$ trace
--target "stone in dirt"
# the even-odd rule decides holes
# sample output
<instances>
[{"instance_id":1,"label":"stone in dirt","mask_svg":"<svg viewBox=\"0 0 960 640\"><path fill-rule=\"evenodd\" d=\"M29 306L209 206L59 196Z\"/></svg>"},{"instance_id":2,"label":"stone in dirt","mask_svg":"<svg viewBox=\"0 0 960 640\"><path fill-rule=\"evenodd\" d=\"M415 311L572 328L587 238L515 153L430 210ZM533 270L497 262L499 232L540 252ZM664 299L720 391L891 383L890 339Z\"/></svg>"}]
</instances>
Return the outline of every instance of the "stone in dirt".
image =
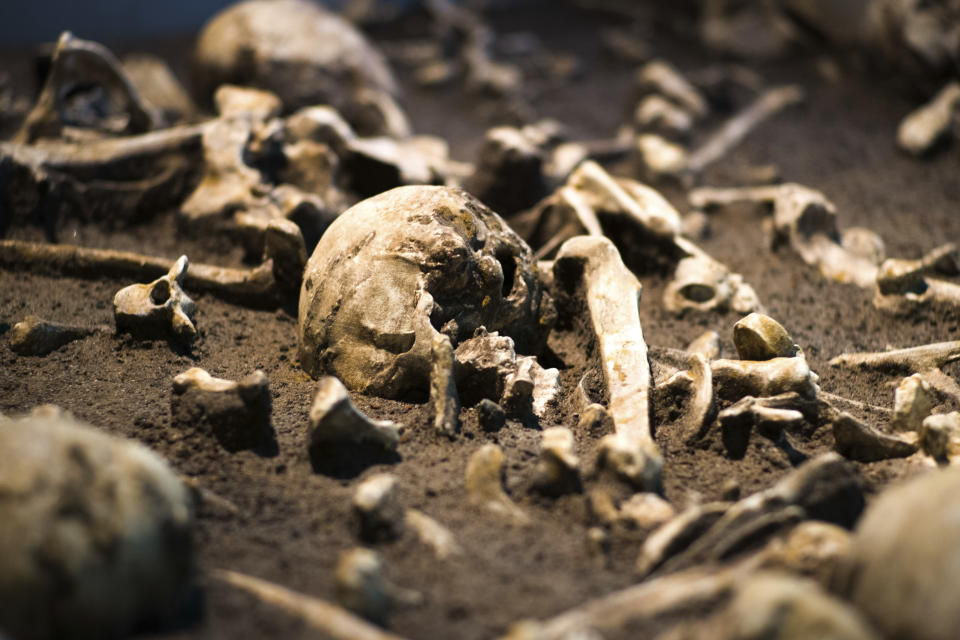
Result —
<instances>
[{"instance_id":1,"label":"stone in dirt","mask_svg":"<svg viewBox=\"0 0 960 640\"><path fill-rule=\"evenodd\" d=\"M0 420L0 559L0 628L18 638L111 637L127 636L139 623L176 620L191 596L194 565L192 544L193 514L188 490L162 459L143 446L102 433L54 407L43 407L24 417Z\"/></svg>"}]
</instances>

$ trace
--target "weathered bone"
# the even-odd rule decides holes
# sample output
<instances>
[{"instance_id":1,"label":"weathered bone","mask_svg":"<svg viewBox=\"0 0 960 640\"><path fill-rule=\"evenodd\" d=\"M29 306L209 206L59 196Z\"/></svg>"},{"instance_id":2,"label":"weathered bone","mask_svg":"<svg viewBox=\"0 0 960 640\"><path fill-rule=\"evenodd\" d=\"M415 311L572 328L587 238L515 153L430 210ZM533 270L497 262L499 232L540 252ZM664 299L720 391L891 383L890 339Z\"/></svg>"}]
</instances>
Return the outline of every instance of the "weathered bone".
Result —
<instances>
[{"instance_id":1,"label":"weathered bone","mask_svg":"<svg viewBox=\"0 0 960 640\"><path fill-rule=\"evenodd\" d=\"M677 106L660 95L648 95L637 106L634 113L634 123L640 131L657 134L669 138L676 138L683 139L689 136L693 128L693 119L689 112Z\"/></svg>"},{"instance_id":2,"label":"weathered bone","mask_svg":"<svg viewBox=\"0 0 960 640\"><path fill-rule=\"evenodd\" d=\"M657 179L667 176L679 176L684 174L689 166L689 154L684 147L657 134L644 133L636 137L634 146L641 165L649 178Z\"/></svg>"},{"instance_id":3,"label":"weathered bone","mask_svg":"<svg viewBox=\"0 0 960 640\"><path fill-rule=\"evenodd\" d=\"M944 86L929 102L909 114L901 121L897 133L897 142L901 149L915 156L923 155L931 150L935 144L950 132L960 98L960 83L953 81Z\"/></svg>"},{"instance_id":4,"label":"weathered bone","mask_svg":"<svg viewBox=\"0 0 960 640\"><path fill-rule=\"evenodd\" d=\"M28 315L20 322L14 325L10 331L9 341L11 350L20 355L35 356L42 356L54 351L67 344L98 333L106 333L112 330L107 326L86 326L60 323L45 321L34 315Z\"/></svg>"},{"instance_id":5,"label":"weathered bone","mask_svg":"<svg viewBox=\"0 0 960 640\"><path fill-rule=\"evenodd\" d=\"M347 609L368 620L381 626L385 626L391 609L397 604L414 605L418 604L423 600L421 594L395 585L385 577L385 565L379 554L373 550L362 548L354 548L341 553L334 574L334 592L339 603Z\"/></svg>"},{"instance_id":6,"label":"weathered bone","mask_svg":"<svg viewBox=\"0 0 960 640\"><path fill-rule=\"evenodd\" d=\"M544 155L542 149L521 130L510 127L497 127L487 131L474 174L464 183L466 188L494 210L508 216L532 206L545 195L546 186L543 174Z\"/></svg>"},{"instance_id":7,"label":"weathered bone","mask_svg":"<svg viewBox=\"0 0 960 640\"><path fill-rule=\"evenodd\" d=\"M434 519L415 509L408 509L405 514L404 525L416 533L421 542L433 550L437 558L442 560L454 556L460 555L464 552L452 532Z\"/></svg>"},{"instance_id":8,"label":"weathered bone","mask_svg":"<svg viewBox=\"0 0 960 640\"><path fill-rule=\"evenodd\" d=\"M713 387L711 370L707 360L702 354L692 353L689 357L689 368L674 375L665 385L670 386L675 379L681 379L690 389L689 398L686 404L685 411L678 424L684 441L689 443L699 438L709 423L708 419L714 408Z\"/></svg>"},{"instance_id":9,"label":"weathered bone","mask_svg":"<svg viewBox=\"0 0 960 640\"><path fill-rule=\"evenodd\" d=\"M842 354L828 361L831 366L842 366L896 372L919 373L933 369L939 369L946 364L960 359L960 341L954 341L929 344L920 346L883 352L851 353Z\"/></svg>"},{"instance_id":10,"label":"weathered bone","mask_svg":"<svg viewBox=\"0 0 960 640\"><path fill-rule=\"evenodd\" d=\"M336 377L326 376L318 381L317 392L310 411L310 424L309 445L310 449L321 448L335 443L372 444L390 451L396 450L399 440L400 426L391 421L372 420L359 411L350 400L346 387Z\"/></svg>"},{"instance_id":11,"label":"weathered bone","mask_svg":"<svg viewBox=\"0 0 960 640\"><path fill-rule=\"evenodd\" d=\"M776 395L795 391L806 398L815 398L819 392L817 382L819 378L809 367L802 355L788 358L780 357L762 361L734 360L721 359L710 362L715 387L720 398L738 399L748 395L759 397Z\"/></svg>"},{"instance_id":12,"label":"weathered bone","mask_svg":"<svg viewBox=\"0 0 960 640\"><path fill-rule=\"evenodd\" d=\"M156 128L159 123L158 114L141 99L116 57L101 44L77 39L67 31L60 36L54 51L48 76L36 104L27 116L13 143L28 144L42 137L58 137L64 127L87 127L113 134L141 133ZM104 108L112 110L108 114L100 115L99 111Z\"/></svg>"},{"instance_id":13,"label":"weathered bone","mask_svg":"<svg viewBox=\"0 0 960 640\"><path fill-rule=\"evenodd\" d=\"M767 360L778 357L792 357L798 354L799 348L782 325L772 318L763 314L753 313L736 322L733 329L733 340L739 356L741 360Z\"/></svg>"},{"instance_id":14,"label":"weathered bone","mask_svg":"<svg viewBox=\"0 0 960 640\"><path fill-rule=\"evenodd\" d=\"M142 280L161 277L169 272L174 263L167 259L128 252L89 248L70 245L43 244L14 240L0 240L0 266L10 269L23 269L64 276L99 279L105 277ZM281 299L272 264L269 260L255 269L235 269L202 264L191 264L184 280L184 286L192 291L209 293L222 299L256 307L275 307Z\"/></svg>"},{"instance_id":15,"label":"weathered bone","mask_svg":"<svg viewBox=\"0 0 960 640\"><path fill-rule=\"evenodd\" d=\"M835 412L831 419L833 433L837 452L849 459L864 462L873 462L885 459L907 457L917 451L917 445L896 436L884 433L873 427L862 422L845 412Z\"/></svg>"},{"instance_id":16,"label":"weathered bone","mask_svg":"<svg viewBox=\"0 0 960 640\"><path fill-rule=\"evenodd\" d=\"M165 60L158 56L142 52L123 56L122 65L124 72L144 103L157 110L162 126L170 126L195 116L198 110L189 95Z\"/></svg>"},{"instance_id":17,"label":"weathered bone","mask_svg":"<svg viewBox=\"0 0 960 640\"><path fill-rule=\"evenodd\" d=\"M359 523L360 538L368 542L394 539L400 535L404 521L403 509L398 496L398 479L391 473L377 473L367 478L357 486L352 499L352 507Z\"/></svg>"},{"instance_id":18,"label":"weathered bone","mask_svg":"<svg viewBox=\"0 0 960 640\"><path fill-rule=\"evenodd\" d=\"M637 71L634 82L639 96L654 94L662 96L681 106L696 118L701 118L707 115L709 108L705 99L697 89L675 68L664 60L654 60L644 65Z\"/></svg>"},{"instance_id":19,"label":"weathered bone","mask_svg":"<svg viewBox=\"0 0 960 640\"><path fill-rule=\"evenodd\" d=\"M754 428L761 434L773 441L779 440L783 431L803 423L805 419L803 413L794 409L778 407L779 402L775 400L771 402L769 398L757 398L747 395L734 404L720 411L717 417L720 427L722 441L729 455L736 459L742 458L749 445L751 434Z\"/></svg>"},{"instance_id":20,"label":"weathered bone","mask_svg":"<svg viewBox=\"0 0 960 640\"><path fill-rule=\"evenodd\" d=\"M924 379L917 373L902 379L895 392L894 410L891 425L894 430L919 432L922 422L931 412L934 402L932 391Z\"/></svg>"},{"instance_id":21,"label":"weathered bone","mask_svg":"<svg viewBox=\"0 0 960 640\"><path fill-rule=\"evenodd\" d=\"M919 444L924 453L932 457L940 464L949 464L951 457L960 454L960 412L955 411L947 414L937 414L931 415L924 419L919 435Z\"/></svg>"},{"instance_id":22,"label":"weathered bone","mask_svg":"<svg viewBox=\"0 0 960 640\"><path fill-rule=\"evenodd\" d=\"M697 354L701 355L708 361L718 358L720 354L720 340L719 335L716 331L708 330L696 338L687 346L686 351L692 354Z\"/></svg>"},{"instance_id":23,"label":"weathered bone","mask_svg":"<svg viewBox=\"0 0 960 640\"><path fill-rule=\"evenodd\" d=\"M271 408L271 398L267 376L263 371L257 370L237 381L215 378L203 369L194 367L176 376L173 380L171 399L171 424L180 429L194 431L214 436L227 451L237 451L269 443L273 434L270 422Z\"/></svg>"},{"instance_id":24,"label":"weathered bone","mask_svg":"<svg viewBox=\"0 0 960 640\"><path fill-rule=\"evenodd\" d=\"M684 258L678 262L673 279L664 290L663 300L665 309L674 313L679 313L689 309L703 311L731 309L739 313L750 313L762 307L754 289L743 281L741 274L730 272L726 266L705 255L695 255Z\"/></svg>"},{"instance_id":25,"label":"weathered bone","mask_svg":"<svg viewBox=\"0 0 960 640\"><path fill-rule=\"evenodd\" d=\"M449 337L442 334L437 334L432 338L430 385L430 396L434 414L434 431L452 438L459 432L460 424L459 418L460 402L455 382L454 369L455 361L453 348Z\"/></svg>"},{"instance_id":26,"label":"weathered bone","mask_svg":"<svg viewBox=\"0 0 960 640\"><path fill-rule=\"evenodd\" d=\"M624 265L614 245L606 237L582 236L567 241L560 249L553 268L557 282L576 288L576 278L581 277L593 328L599 343L604 372L610 400L609 409L616 426L616 434L602 439L600 447L600 465L606 466L638 488L655 490L660 486L663 462L652 436L649 420L650 365L639 319L638 308L641 286L635 277Z\"/></svg>"},{"instance_id":27,"label":"weathered bone","mask_svg":"<svg viewBox=\"0 0 960 640\"><path fill-rule=\"evenodd\" d=\"M960 285L950 282L930 277L930 273L938 271L956 276L958 263L958 250L952 242L932 250L920 260L904 260L888 259L881 265L877 275L877 287L873 302L874 306L879 309L896 313L909 313L919 307L931 304L941 304L953 307L960 307Z\"/></svg>"},{"instance_id":28,"label":"weathered bone","mask_svg":"<svg viewBox=\"0 0 960 640\"><path fill-rule=\"evenodd\" d=\"M725 501L691 506L662 524L645 539L637 560L637 572L641 575L647 575L672 556L681 551L713 526L727 511L731 505Z\"/></svg>"},{"instance_id":29,"label":"weathered bone","mask_svg":"<svg viewBox=\"0 0 960 640\"><path fill-rule=\"evenodd\" d=\"M552 427L543 431L541 443L540 459L537 466L535 484L538 490L545 494L555 496L577 491L580 489L579 460L575 450L575 441L573 433L565 427Z\"/></svg>"},{"instance_id":30,"label":"weathered bone","mask_svg":"<svg viewBox=\"0 0 960 640\"><path fill-rule=\"evenodd\" d=\"M311 628L336 640L403 640L403 638L373 625L343 608L328 602L290 590L282 586L238 572L225 570L214 570L212 577L249 593L261 601L281 609L294 616Z\"/></svg>"},{"instance_id":31,"label":"weathered bone","mask_svg":"<svg viewBox=\"0 0 960 640\"><path fill-rule=\"evenodd\" d=\"M129 333L140 338L170 338L186 343L194 342L199 337L195 321L195 304L182 289L188 267L188 258L184 255L175 262L167 274L148 284L136 284L123 288L115 295L113 303L115 320L118 333Z\"/></svg>"},{"instance_id":32,"label":"weathered bone","mask_svg":"<svg viewBox=\"0 0 960 640\"><path fill-rule=\"evenodd\" d=\"M487 444L473 453L468 461L465 478L467 492L471 499L492 511L506 517L518 525L524 525L529 522L529 518L509 497L503 489L503 471L504 455L500 447L494 444Z\"/></svg>"},{"instance_id":33,"label":"weathered bone","mask_svg":"<svg viewBox=\"0 0 960 640\"><path fill-rule=\"evenodd\" d=\"M494 401L487 398L482 398L476 407L478 422L482 429L489 432L494 432L498 431L505 425L506 415L502 407Z\"/></svg>"}]
</instances>

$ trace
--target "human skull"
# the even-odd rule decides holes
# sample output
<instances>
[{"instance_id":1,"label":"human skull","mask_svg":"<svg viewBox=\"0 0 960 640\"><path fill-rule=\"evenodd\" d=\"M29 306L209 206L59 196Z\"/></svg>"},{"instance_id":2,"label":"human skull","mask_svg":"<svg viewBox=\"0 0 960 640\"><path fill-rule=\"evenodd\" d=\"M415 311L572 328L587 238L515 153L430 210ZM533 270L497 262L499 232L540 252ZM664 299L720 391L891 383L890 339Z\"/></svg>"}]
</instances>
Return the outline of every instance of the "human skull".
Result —
<instances>
[{"instance_id":1,"label":"human skull","mask_svg":"<svg viewBox=\"0 0 960 640\"><path fill-rule=\"evenodd\" d=\"M395 398L428 389L432 338L440 331L455 344L472 336L480 327L512 337L518 352L538 351L553 321L553 305L538 276L531 249L497 215L465 191L450 187L409 186L397 188L360 202L335 220L322 237L306 266L300 297L299 316L299 363L312 377L331 372L354 391Z\"/></svg>"}]
</instances>

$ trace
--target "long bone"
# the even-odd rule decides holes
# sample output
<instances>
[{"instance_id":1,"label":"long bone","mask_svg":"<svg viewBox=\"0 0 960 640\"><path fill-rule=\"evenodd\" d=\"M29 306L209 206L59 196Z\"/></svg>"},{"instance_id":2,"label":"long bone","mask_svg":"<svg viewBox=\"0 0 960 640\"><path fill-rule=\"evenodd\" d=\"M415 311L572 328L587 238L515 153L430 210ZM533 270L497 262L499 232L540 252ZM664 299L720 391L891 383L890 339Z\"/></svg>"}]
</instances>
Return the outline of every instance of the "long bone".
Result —
<instances>
[{"instance_id":1,"label":"long bone","mask_svg":"<svg viewBox=\"0 0 960 640\"><path fill-rule=\"evenodd\" d=\"M616 248L609 239L595 236L579 236L564 243L553 266L557 282L572 289L582 279L593 328L599 343L604 372L610 400L609 407L617 432L602 439L600 446L600 465L606 466L638 488L655 491L661 486L663 460L652 436L649 414L650 369L638 311L641 288L639 281L625 266Z\"/></svg>"},{"instance_id":2,"label":"long bone","mask_svg":"<svg viewBox=\"0 0 960 640\"><path fill-rule=\"evenodd\" d=\"M0 267L8 269L35 270L51 274L94 279L106 277L146 281L155 279L167 274L174 262L168 259L129 252L64 245L45 244L14 240L0 240ZM280 303L281 297L273 270L273 260L269 260L252 269L239 269L200 264L191 264L185 279L185 287L192 291L209 293L224 300L259 308L274 308Z\"/></svg>"}]
</instances>

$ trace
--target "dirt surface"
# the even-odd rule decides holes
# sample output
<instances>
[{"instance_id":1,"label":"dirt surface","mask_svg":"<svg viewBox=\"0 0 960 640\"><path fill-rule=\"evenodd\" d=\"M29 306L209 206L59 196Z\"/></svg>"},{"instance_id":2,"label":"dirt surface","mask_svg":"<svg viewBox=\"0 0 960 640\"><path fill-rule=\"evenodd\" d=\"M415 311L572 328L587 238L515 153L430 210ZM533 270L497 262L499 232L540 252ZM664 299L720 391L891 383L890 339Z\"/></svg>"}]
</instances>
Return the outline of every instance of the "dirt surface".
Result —
<instances>
[{"instance_id":1,"label":"dirt surface","mask_svg":"<svg viewBox=\"0 0 960 640\"><path fill-rule=\"evenodd\" d=\"M410 638L492 638L521 618L546 618L584 601L636 582L634 567L643 531L615 530L606 557L588 554L587 531L592 524L585 493L548 501L529 491L539 448L539 431L512 421L496 435L480 430L473 408L462 411L463 433L453 442L431 433L429 406L361 397L354 401L371 416L405 424L397 462L358 469L348 463L335 474L316 472L307 453L306 432L314 382L296 366L296 318L285 311L257 311L227 304L207 295L194 295L202 339L191 352L105 333L73 343L43 357L22 357L0 344L0 412L12 415L43 403L56 403L104 430L140 440L167 458L176 469L236 508L208 501L200 505L196 540L201 569L230 568L332 600L332 573L339 553L360 543L349 502L358 481L379 470L397 474L403 504L421 510L451 529L466 553L441 562L409 532L397 541L378 545L394 582L424 594L423 605L395 610L390 629ZM802 52L780 63L754 66L769 85L796 81L807 91L807 101L766 123L705 177L704 184L734 184L744 166L777 164L784 179L820 189L837 205L840 227L867 226L885 238L888 255L912 258L944 242L960 238L958 148L952 148L926 162L904 156L894 148L895 126L916 104L916 94L899 82L821 52ZM772 254L764 237L762 212L744 205L711 216L712 234L699 245L752 284L769 314L785 325L821 377L821 389L859 401L892 408L895 376L834 370L826 362L841 352L902 347L960 338L960 311L935 309L900 318L873 309L870 290L829 282L786 250ZM536 112L568 123L575 138L610 136L625 117L633 67L602 54L597 32L618 20L548 2L548 6L490 16L498 32L534 30L549 49L578 55L584 72L570 83L532 79ZM228 453L213 440L188 438L170 425L171 378L194 365L233 380L260 368L268 375L273 399L272 423L280 450L276 454ZM755 438L743 460L728 459L715 432L700 446L687 446L666 422L655 433L665 458L665 497L676 506L719 499L734 479L743 495L770 486L793 467L786 452L762 438ZM128 281L91 281L0 269L0 333L30 313L54 321L113 325L111 298ZM200 616L179 631L152 632L157 638L317 637L296 620L233 589L208 582ZM431 92L419 90L401 73L407 87L406 103L416 131L445 136L456 158L472 159L497 107L463 95L457 87ZM138 227L107 233L97 226L65 221L61 241L223 264L238 265L241 252L177 234L172 213ZM575 430L580 456L590 467L600 433L579 433L573 392L584 372L597 369L596 348L582 318L565 318L551 339L549 364L560 367L564 393L558 407L540 426L565 425ZM660 302L669 273L640 273L644 289L640 309L644 335L651 346L681 348L708 328L721 333L723 354L734 355L730 332L738 314L690 313L678 318L663 309ZM469 456L486 442L497 442L505 451L507 490L532 518L529 527L514 526L468 501L463 476ZM648 37L653 51L688 72L717 62L696 42L682 5L667 16L651 15ZM919 457L858 465L867 492L931 466ZM833 449L832 434L822 428L787 434L792 447L807 457ZM183 40L150 46L185 69ZM25 57L9 53L0 59L20 78L29 78ZM7 237L42 241L39 229L15 226ZM661 185L682 213L688 208L678 187ZM884 429L886 412L852 412ZM840 77L832 82L822 72L824 64L835 64ZM960 367L952 364L945 372L957 377Z\"/></svg>"}]
</instances>

